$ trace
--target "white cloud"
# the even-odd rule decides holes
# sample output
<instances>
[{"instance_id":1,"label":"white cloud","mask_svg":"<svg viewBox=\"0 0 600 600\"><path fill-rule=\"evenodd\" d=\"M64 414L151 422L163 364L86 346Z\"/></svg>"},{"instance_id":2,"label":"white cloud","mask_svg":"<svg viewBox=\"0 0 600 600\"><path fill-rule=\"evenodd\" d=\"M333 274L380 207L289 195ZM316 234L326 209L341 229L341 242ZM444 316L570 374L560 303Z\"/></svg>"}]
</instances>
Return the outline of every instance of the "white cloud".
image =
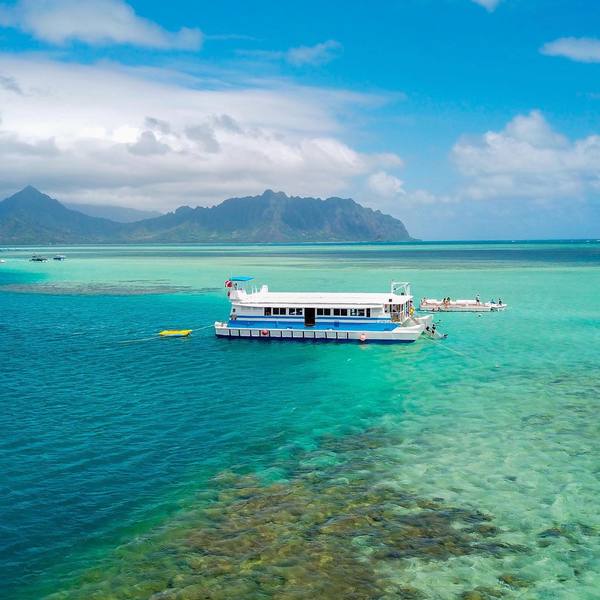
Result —
<instances>
[{"instance_id":1,"label":"white cloud","mask_svg":"<svg viewBox=\"0 0 600 600\"><path fill-rule=\"evenodd\" d=\"M560 56L568 58L574 61L591 63L594 62L600 62L600 39L594 38L583 38L565 37L545 44L540 51L544 54L552 56Z\"/></svg>"},{"instance_id":2,"label":"white cloud","mask_svg":"<svg viewBox=\"0 0 600 600\"><path fill-rule=\"evenodd\" d=\"M21 96L23 93L15 78L13 77L7 77L0 74L0 86L6 90L11 91Z\"/></svg>"},{"instance_id":3,"label":"white cloud","mask_svg":"<svg viewBox=\"0 0 600 600\"><path fill-rule=\"evenodd\" d=\"M338 42L334 40L328 40L311 46L302 46L290 48L285 51L253 50L239 50L238 54L245 56L272 61L284 61L293 66L319 66L330 62L339 57L344 47Z\"/></svg>"},{"instance_id":4,"label":"white cloud","mask_svg":"<svg viewBox=\"0 0 600 600\"><path fill-rule=\"evenodd\" d=\"M218 87L178 72L141 68L124 68L113 64L79 65L30 56L0 55L0 73L18 82L22 97L0 85L0 169L1 193L6 195L30 182L65 201L119 204L168 210L183 204L212 204L230 196L259 193L267 188L282 189L294 194L323 196L349 194L372 173L399 166L402 160L392 153L373 154L363 153L344 142L345 130L336 116L381 103L381 98L346 91L294 85L288 81L230 80Z\"/></svg>"},{"instance_id":5,"label":"white cloud","mask_svg":"<svg viewBox=\"0 0 600 600\"><path fill-rule=\"evenodd\" d=\"M286 61L295 66L310 65L321 65L332 61L339 55L342 49L342 45L338 42L334 40L329 40L312 46L302 46L289 49L285 54Z\"/></svg>"},{"instance_id":6,"label":"white cloud","mask_svg":"<svg viewBox=\"0 0 600 600\"><path fill-rule=\"evenodd\" d=\"M594 135L572 141L554 131L539 111L533 111L526 115L519 115L509 122L505 128L499 132L489 131L476 140L461 139L452 149L453 157L460 170L469 179L464 194L472 198L527 198L541 200L582 197L591 191L600 191L600 136Z\"/></svg>"},{"instance_id":7,"label":"white cloud","mask_svg":"<svg viewBox=\"0 0 600 600\"><path fill-rule=\"evenodd\" d=\"M501 1L502 0L473 0L471 1L485 8L490 12L492 12L498 5Z\"/></svg>"},{"instance_id":8,"label":"white cloud","mask_svg":"<svg viewBox=\"0 0 600 600\"><path fill-rule=\"evenodd\" d=\"M166 144L159 142L153 131L146 130L141 132L136 142L129 145L129 151L134 154L142 156L146 156L158 154L160 155L165 154L172 149Z\"/></svg>"},{"instance_id":9,"label":"white cloud","mask_svg":"<svg viewBox=\"0 0 600 600\"><path fill-rule=\"evenodd\" d=\"M175 32L167 31L155 23L137 15L131 6L122 0L19 0L15 6L0 8L0 25L18 28L40 40L52 44L63 44L73 41L78 41L93 45L124 44L161 49L180 49L191 50L200 48L202 37L200 30L183 28Z\"/></svg>"},{"instance_id":10,"label":"white cloud","mask_svg":"<svg viewBox=\"0 0 600 600\"><path fill-rule=\"evenodd\" d=\"M398 178L383 171L378 171L369 175L367 182L370 189L376 194L382 197L387 198L397 197L399 195L405 194L404 186L404 182Z\"/></svg>"}]
</instances>

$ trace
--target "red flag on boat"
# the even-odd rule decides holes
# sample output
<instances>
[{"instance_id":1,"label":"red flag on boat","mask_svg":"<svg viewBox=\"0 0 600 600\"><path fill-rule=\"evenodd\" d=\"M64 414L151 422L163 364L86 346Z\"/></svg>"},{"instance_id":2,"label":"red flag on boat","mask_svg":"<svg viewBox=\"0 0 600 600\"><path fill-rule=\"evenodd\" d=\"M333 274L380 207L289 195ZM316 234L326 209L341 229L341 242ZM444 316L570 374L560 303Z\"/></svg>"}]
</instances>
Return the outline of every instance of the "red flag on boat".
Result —
<instances>
[{"instance_id":1,"label":"red flag on boat","mask_svg":"<svg viewBox=\"0 0 600 600\"><path fill-rule=\"evenodd\" d=\"M230 279L226 280L225 285L226 288L231 288L233 285L233 283Z\"/></svg>"}]
</instances>

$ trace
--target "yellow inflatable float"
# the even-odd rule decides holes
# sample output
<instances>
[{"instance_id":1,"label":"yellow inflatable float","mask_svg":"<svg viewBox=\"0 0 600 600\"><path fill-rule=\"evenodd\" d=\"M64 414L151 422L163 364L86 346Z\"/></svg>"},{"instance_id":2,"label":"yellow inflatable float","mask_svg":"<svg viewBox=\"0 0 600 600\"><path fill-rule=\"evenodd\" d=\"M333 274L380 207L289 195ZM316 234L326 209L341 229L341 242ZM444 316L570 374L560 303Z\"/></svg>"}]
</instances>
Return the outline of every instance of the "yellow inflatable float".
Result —
<instances>
[{"instance_id":1,"label":"yellow inflatable float","mask_svg":"<svg viewBox=\"0 0 600 600\"><path fill-rule=\"evenodd\" d=\"M164 337L185 337L189 336L192 332L194 330L188 329L186 330L164 330L160 332L159 331L159 336Z\"/></svg>"}]
</instances>

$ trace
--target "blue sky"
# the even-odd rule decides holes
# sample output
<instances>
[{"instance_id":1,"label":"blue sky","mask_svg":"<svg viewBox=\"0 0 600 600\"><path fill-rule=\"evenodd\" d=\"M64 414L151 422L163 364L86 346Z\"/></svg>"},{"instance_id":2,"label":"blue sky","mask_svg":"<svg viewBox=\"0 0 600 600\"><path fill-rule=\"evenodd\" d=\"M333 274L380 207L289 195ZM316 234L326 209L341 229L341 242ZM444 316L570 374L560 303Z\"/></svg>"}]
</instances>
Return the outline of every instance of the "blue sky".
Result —
<instances>
[{"instance_id":1,"label":"blue sky","mask_svg":"<svg viewBox=\"0 0 600 600\"><path fill-rule=\"evenodd\" d=\"M425 0L318 2L128 2L121 0L22 0L0 4L0 165L1 191L6 195L31 182L61 200L168 210L183 204L210 205L230 196L254 194L271 187L292 195L345 196L403 219L413 235L428 239L594 237L600 236L600 10L593 0Z\"/></svg>"}]
</instances>

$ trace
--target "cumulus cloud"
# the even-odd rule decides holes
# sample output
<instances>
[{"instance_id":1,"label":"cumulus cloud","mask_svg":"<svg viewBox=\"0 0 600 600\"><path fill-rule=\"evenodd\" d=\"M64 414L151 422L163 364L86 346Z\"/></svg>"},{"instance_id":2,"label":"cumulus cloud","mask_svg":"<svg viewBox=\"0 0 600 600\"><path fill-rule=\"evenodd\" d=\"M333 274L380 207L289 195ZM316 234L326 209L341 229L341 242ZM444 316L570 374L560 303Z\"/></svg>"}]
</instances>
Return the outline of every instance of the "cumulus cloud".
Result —
<instances>
[{"instance_id":1,"label":"cumulus cloud","mask_svg":"<svg viewBox=\"0 0 600 600\"><path fill-rule=\"evenodd\" d=\"M385 198L395 197L405 193L403 181L398 178L383 171L378 171L368 176L368 186L376 194Z\"/></svg>"},{"instance_id":2,"label":"cumulus cloud","mask_svg":"<svg viewBox=\"0 0 600 600\"><path fill-rule=\"evenodd\" d=\"M169 123L165 121L152 117L146 116L144 123L147 128L151 130L155 130L162 134L167 134L171 131Z\"/></svg>"},{"instance_id":3,"label":"cumulus cloud","mask_svg":"<svg viewBox=\"0 0 600 600\"><path fill-rule=\"evenodd\" d=\"M345 129L336 116L381 103L380 97L314 87L304 87L285 81L228 81L226 85L208 87L204 81L177 73L105 64L93 65L68 64L36 56L0 55L0 73L13 78L17 76L24 95L15 103L13 91L0 87L1 122L0 127L0 179L4 196L34 179L39 187L65 201L119 204L170 210L182 204L209 205L231 196L259 193L268 188L282 189L291 193L320 196L350 194L368 175L400 166L401 158L391 153L363 153L344 142Z\"/></svg>"},{"instance_id":4,"label":"cumulus cloud","mask_svg":"<svg viewBox=\"0 0 600 600\"><path fill-rule=\"evenodd\" d=\"M134 154L142 156L146 156L159 154L160 155L165 154L171 149L168 145L158 141L155 135L152 131L146 130L147 131L142 131L135 143L129 145L129 151Z\"/></svg>"},{"instance_id":5,"label":"cumulus cloud","mask_svg":"<svg viewBox=\"0 0 600 600\"><path fill-rule=\"evenodd\" d=\"M568 58L574 61L590 63L595 62L600 62L600 39L594 38L584 38L564 37L545 44L541 49L541 53L551 56L560 56Z\"/></svg>"},{"instance_id":6,"label":"cumulus cloud","mask_svg":"<svg viewBox=\"0 0 600 600\"><path fill-rule=\"evenodd\" d=\"M471 1L485 8L490 12L492 12L498 6L501 1L502 0L473 0Z\"/></svg>"},{"instance_id":7,"label":"cumulus cloud","mask_svg":"<svg viewBox=\"0 0 600 600\"><path fill-rule=\"evenodd\" d=\"M207 152L216 153L220 151L220 146L215 134L215 131L209 123L204 123L202 124L189 127L185 130L186 136L197 144L199 148Z\"/></svg>"},{"instance_id":8,"label":"cumulus cloud","mask_svg":"<svg viewBox=\"0 0 600 600\"><path fill-rule=\"evenodd\" d=\"M464 193L470 198L527 198L541 200L580 197L591 191L600 191L600 136L592 135L579 139L571 140L553 130L539 111L533 111L526 115L519 115L509 122L503 130L487 132L479 138L473 140L465 139L459 140L453 148L452 155L461 172L469 179Z\"/></svg>"},{"instance_id":9,"label":"cumulus cloud","mask_svg":"<svg viewBox=\"0 0 600 600\"><path fill-rule=\"evenodd\" d=\"M196 29L183 28L175 32L167 31L155 23L136 14L132 7L122 0L20 0L13 6L0 8L0 25L18 28L44 42L61 45L73 41L78 41L93 45L125 44L160 49L176 49L191 50L198 49L202 42L202 33Z\"/></svg>"}]
</instances>

